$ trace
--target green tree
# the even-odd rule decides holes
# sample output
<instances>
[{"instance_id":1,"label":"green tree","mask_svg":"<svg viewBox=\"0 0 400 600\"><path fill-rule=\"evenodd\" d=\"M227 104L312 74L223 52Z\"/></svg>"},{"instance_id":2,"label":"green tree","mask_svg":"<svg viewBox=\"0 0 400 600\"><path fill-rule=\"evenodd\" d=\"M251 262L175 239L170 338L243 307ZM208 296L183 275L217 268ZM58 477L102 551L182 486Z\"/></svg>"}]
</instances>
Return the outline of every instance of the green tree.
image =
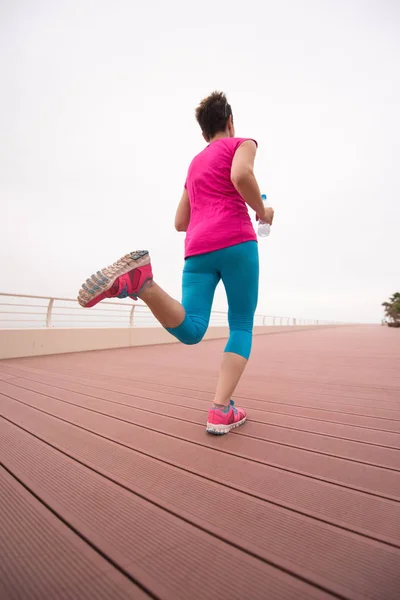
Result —
<instances>
[{"instance_id":1,"label":"green tree","mask_svg":"<svg viewBox=\"0 0 400 600\"><path fill-rule=\"evenodd\" d=\"M385 302L381 305L384 307L386 319L389 326L400 327L400 292L396 292L390 297L388 302Z\"/></svg>"}]
</instances>

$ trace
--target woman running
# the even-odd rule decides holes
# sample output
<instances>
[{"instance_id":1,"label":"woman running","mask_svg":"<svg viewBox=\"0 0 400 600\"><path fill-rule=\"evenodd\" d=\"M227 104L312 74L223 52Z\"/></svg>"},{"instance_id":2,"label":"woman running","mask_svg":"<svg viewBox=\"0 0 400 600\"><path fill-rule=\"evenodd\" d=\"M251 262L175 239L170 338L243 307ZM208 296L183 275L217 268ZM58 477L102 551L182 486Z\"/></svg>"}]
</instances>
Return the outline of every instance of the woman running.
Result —
<instances>
[{"instance_id":1,"label":"woman running","mask_svg":"<svg viewBox=\"0 0 400 600\"><path fill-rule=\"evenodd\" d=\"M245 409L236 408L231 398L245 368L251 352L253 323L258 297L259 264L257 239L246 204L255 211L258 218L272 225L274 213L273 208L265 208L253 170L257 144L254 140L235 137L232 110L224 93L215 92L202 101L196 110L196 117L208 146L191 161L183 193L175 216L175 229L186 232L185 249L185 261L182 284L182 304L173 299L154 281L148 251L136 251L126 255L112 265L99 271L88 279L79 292L78 300L82 307L92 307L103 299L111 297L141 299L165 329L183 343L190 345L199 343L207 331L216 286L221 279L226 291L229 309L228 316L230 333L223 357L213 403L209 410L206 431L213 434L225 434L246 420Z\"/></svg>"}]
</instances>

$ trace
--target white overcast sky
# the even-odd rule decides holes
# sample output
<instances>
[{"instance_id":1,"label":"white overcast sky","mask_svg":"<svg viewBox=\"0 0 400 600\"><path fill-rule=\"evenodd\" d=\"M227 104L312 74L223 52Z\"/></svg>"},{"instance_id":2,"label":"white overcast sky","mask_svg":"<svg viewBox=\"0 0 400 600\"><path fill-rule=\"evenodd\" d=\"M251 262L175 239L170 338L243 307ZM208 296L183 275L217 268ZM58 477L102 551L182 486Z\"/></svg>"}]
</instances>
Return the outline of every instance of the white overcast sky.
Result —
<instances>
[{"instance_id":1,"label":"white overcast sky","mask_svg":"<svg viewBox=\"0 0 400 600\"><path fill-rule=\"evenodd\" d=\"M173 229L174 215L191 158L205 146L193 115L197 103L213 89L225 90L233 107L237 136L253 136L260 142L255 172L277 213L270 238L260 240L261 275L258 313L353 321L379 321L382 315L380 303L400 288L400 182L400 3L395 0L257 0L239 1L130 0L0 0L0 185L1 213L0 228L1 292L75 297L83 278L135 248L151 250L156 280L173 296L180 297L184 236ZM214 308L223 310L227 303L222 289L218 291Z\"/></svg>"}]
</instances>

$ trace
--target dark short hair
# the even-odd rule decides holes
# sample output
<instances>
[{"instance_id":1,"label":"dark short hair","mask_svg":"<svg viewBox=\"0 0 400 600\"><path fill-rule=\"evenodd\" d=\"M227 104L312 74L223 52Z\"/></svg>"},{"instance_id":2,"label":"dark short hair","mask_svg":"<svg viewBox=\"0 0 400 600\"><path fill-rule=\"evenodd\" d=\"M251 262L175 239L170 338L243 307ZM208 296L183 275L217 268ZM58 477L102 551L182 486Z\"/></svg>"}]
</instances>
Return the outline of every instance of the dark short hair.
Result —
<instances>
[{"instance_id":1,"label":"dark short hair","mask_svg":"<svg viewBox=\"0 0 400 600\"><path fill-rule=\"evenodd\" d=\"M215 91L201 101L195 112L196 118L204 135L208 141L216 135L216 134L225 130L229 117L232 116L232 110L230 105L227 100L226 96L223 92Z\"/></svg>"}]
</instances>

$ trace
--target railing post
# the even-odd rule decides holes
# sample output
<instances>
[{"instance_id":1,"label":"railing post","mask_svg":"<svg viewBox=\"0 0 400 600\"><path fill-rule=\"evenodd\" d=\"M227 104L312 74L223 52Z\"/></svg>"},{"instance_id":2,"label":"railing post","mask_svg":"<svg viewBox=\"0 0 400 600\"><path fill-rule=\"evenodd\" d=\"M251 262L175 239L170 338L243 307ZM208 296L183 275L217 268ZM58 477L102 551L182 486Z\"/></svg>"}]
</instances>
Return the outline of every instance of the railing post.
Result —
<instances>
[{"instance_id":1,"label":"railing post","mask_svg":"<svg viewBox=\"0 0 400 600\"><path fill-rule=\"evenodd\" d=\"M293 326L296 326L296 318L293 318Z\"/></svg>"},{"instance_id":2,"label":"railing post","mask_svg":"<svg viewBox=\"0 0 400 600\"><path fill-rule=\"evenodd\" d=\"M134 325L134 314L135 306L133 303L130 313L129 323L130 327L133 327Z\"/></svg>"},{"instance_id":3,"label":"railing post","mask_svg":"<svg viewBox=\"0 0 400 600\"><path fill-rule=\"evenodd\" d=\"M273 320L273 326L275 326L275 322L276 318L274 315Z\"/></svg>"},{"instance_id":4,"label":"railing post","mask_svg":"<svg viewBox=\"0 0 400 600\"><path fill-rule=\"evenodd\" d=\"M46 328L50 328L51 326L51 319L54 300L55 299L51 298L48 305L46 319Z\"/></svg>"}]
</instances>

